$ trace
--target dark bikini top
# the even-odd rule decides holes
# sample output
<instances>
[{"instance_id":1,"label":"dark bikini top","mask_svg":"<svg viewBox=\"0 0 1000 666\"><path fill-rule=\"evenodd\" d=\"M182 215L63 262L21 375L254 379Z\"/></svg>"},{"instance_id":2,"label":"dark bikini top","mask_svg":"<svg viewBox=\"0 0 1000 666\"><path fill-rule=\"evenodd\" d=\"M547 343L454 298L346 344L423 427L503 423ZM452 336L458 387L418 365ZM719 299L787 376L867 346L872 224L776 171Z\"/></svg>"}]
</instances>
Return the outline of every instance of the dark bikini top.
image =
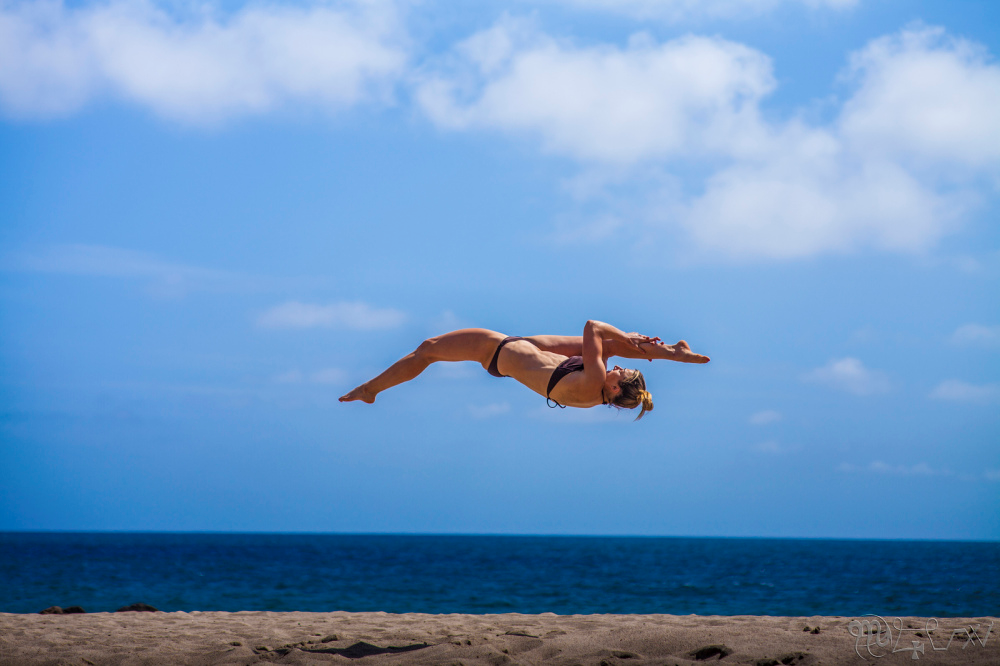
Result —
<instances>
[{"instance_id":1,"label":"dark bikini top","mask_svg":"<svg viewBox=\"0 0 1000 666\"><path fill-rule=\"evenodd\" d=\"M558 407L565 408L565 406L550 398L550 393L562 378L571 373L584 370L584 364L582 356L573 356L568 358L558 365L553 371L548 383L546 395L547 399L547 403L550 408Z\"/></svg>"}]
</instances>

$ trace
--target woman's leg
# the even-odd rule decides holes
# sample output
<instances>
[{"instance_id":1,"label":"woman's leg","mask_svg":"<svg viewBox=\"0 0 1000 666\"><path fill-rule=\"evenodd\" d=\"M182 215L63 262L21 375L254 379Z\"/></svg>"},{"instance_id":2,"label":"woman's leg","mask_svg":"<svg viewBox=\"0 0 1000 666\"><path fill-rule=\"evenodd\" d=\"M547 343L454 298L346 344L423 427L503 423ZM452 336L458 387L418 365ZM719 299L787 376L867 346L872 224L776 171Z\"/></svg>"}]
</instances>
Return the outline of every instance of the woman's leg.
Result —
<instances>
[{"instance_id":1,"label":"woman's leg","mask_svg":"<svg viewBox=\"0 0 1000 666\"><path fill-rule=\"evenodd\" d=\"M421 343L415 351L402 358L376 377L357 387L340 398L341 402L360 400L367 403L373 403L378 393L404 382L414 379L433 362L442 361L454 362L459 361L475 361L487 367L497 346L504 338L504 334L484 329L462 329L431 338Z\"/></svg>"}]
</instances>

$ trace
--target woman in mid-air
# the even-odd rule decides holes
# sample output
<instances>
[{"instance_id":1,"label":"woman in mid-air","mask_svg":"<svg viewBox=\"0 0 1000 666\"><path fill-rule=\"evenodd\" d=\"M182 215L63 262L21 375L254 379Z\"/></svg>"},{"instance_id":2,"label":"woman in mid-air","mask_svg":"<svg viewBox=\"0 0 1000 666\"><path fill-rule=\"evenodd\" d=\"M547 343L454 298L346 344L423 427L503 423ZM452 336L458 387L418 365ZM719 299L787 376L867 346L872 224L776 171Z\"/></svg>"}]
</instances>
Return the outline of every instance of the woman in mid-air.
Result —
<instances>
[{"instance_id":1,"label":"woman in mid-air","mask_svg":"<svg viewBox=\"0 0 1000 666\"><path fill-rule=\"evenodd\" d=\"M401 359L379 375L342 396L340 402L360 400L372 404L378 393L416 377L433 362L476 361L495 377L509 376L558 405L585 408L606 404L631 409L642 406L636 421L654 408L641 371L617 367L607 370L607 359L613 356L637 359L664 359L689 363L708 363L710 358L692 352L685 340L668 346L658 338L634 333L626 333L606 323L591 320L586 323L582 336L551 336L511 337L486 329L462 329L425 340L416 350Z\"/></svg>"}]
</instances>

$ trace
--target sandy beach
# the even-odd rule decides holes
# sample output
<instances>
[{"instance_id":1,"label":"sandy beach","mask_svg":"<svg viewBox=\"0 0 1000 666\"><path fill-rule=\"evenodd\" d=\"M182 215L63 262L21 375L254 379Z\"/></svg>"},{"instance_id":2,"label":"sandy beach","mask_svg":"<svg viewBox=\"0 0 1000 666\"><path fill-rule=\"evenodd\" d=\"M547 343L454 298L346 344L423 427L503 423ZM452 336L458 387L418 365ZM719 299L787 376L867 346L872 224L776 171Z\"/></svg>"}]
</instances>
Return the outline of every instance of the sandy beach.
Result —
<instances>
[{"instance_id":1,"label":"sandy beach","mask_svg":"<svg viewBox=\"0 0 1000 666\"><path fill-rule=\"evenodd\" d=\"M885 618L890 634L881 633L882 646L859 622L865 618L827 617L500 614L496 615L267 612L129 612L61 615L0 614L0 665L252 664L269 662L285 664L357 663L362 664L578 664L686 664L722 662L757 666L879 663L884 664L912 663L916 659L935 664L1000 665L1000 618Z\"/></svg>"}]
</instances>

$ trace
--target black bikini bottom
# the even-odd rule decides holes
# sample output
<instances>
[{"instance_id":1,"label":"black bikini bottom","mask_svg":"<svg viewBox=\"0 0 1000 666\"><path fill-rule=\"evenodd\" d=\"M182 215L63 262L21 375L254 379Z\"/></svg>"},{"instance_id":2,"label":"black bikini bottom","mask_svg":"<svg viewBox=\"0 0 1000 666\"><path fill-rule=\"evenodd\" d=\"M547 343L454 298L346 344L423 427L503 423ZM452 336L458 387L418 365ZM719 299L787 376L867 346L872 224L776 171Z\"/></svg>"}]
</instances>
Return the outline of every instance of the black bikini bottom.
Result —
<instances>
[{"instance_id":1,"label":"black bikini bottom","mask_svg":"<svg viewBox=\"0 0 1000 666\"><path fill-rule=\"evenodd\" d=\"M506 377L500 373L498 369L498 358L501 350L507 343L524 339L523 337L513 336L508 336L501 341L498 345L487 370L488 373L496 377Z\"/></svg>"}]
</instances>

